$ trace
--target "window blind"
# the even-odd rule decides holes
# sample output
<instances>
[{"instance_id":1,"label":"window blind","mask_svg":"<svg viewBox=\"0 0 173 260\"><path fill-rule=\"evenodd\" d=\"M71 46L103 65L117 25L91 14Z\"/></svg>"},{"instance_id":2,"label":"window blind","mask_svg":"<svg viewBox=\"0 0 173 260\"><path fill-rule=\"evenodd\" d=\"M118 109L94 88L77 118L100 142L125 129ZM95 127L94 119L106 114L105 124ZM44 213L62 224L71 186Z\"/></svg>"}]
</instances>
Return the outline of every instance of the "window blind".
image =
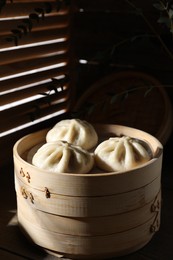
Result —
<instances>
[{"instance_id":1,"label":"window blind","mask_svg":"<svg viewBox=\"0 0 173 260\"><path fill-rule=\"evenodd\" d=\"M16 0L12 1L4 1L0 3L0 165L12 158L12 148L17 139L30 132L50 125L60 117L69 112L74 96L74 72L73 55L71 45L71 28L73 13L73 1L63 0L56 1L50 0L45 2L41 0Z\"/></svg>"}]
</instances>

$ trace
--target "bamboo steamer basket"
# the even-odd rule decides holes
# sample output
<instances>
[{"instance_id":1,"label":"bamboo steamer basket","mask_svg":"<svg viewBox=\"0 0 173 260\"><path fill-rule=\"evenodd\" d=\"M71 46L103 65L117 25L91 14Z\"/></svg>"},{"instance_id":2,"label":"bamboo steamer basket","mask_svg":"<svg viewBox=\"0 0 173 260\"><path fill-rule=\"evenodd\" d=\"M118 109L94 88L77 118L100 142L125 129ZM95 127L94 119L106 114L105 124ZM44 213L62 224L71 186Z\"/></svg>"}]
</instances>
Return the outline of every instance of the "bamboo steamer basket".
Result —
<instances>
[{"instance_id":1,"label":"bamboo steamer basket","mask_svg":"<svg viewBox=\"0 0 173 260\"><path fill-rule=\"evenodd\" d=\"M91 173L85 174L71 174L65 173L53 174L41 169L39 169L27 161L30 152L45 142L45 136L49 128L26 136L21 139L15 144L14 149L15 189L16 189L18 222L22 230L30 240L52 254L60 255L74 259L105 259L111 257L125 255L134 252L147 244L158 230L160 225L161 197L161 180L162 154L163 148L161 143L153 136L145 132L140 130L119 125L96 124L95 128L101 140L113 136L126 135L143 140L149 144L153 152L153 158L148 162L139 167L128 171L106 173L94 168Z\"/></svg>"}]
</instances>

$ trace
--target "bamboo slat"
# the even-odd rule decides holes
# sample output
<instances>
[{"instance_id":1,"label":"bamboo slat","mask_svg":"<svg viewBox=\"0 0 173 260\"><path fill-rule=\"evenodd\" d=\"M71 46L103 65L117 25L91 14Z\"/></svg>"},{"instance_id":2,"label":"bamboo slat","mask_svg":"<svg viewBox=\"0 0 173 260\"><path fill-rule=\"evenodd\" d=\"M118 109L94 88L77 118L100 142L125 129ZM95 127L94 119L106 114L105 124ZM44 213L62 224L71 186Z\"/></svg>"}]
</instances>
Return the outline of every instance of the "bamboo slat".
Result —
<instances>
[{"instance_id":1,"label":"bamboo slat","mask_svg":"<svg viewBox=\"0 0 173 260\"><path fill-rule=\"evenodd\" d=\"M18 196L26 196L28 200L31 200L31 204L30 206L42 211L46 211L52 214L69 217L78 217L80 218L91 217L108 216L133 211L153 201L160 190L160 178L158 178L151 183L145 186L135 190L124 193L106 196L107 195L97 196L98 197L90 196L69 196L53 193L57 191L52 191L47 186L42 190L34 189L28 186L30 185L25 185L16 177L15 182L16 192ZM50 200L46 196L46 187L50 193Z\"/></svg>"},{"instance_id":2,"label":"bamboo slat","mask_svg":"<svg viewBox=\"0 0 173 260\"><path fill-rule=\"evenodd\" d=\"M91 236L106 235L126 231L127 229L131 229L144 223L153 217L157 215L157 213L150 210L154 203L154 200L140 208L120 214L105 216L81 218L77 217L72 217L62 216L54 214L50 214L44 211L41 211L36 208L32 207L29 202L19 195L17 196L18 206L18 210L23 216L26 220L43 229L47 229L49 231L64 234L76 235L81 236ZM159 203L161 200L161 192L158 195ZM41 220L44 219L44 221Z\"/></svg>"},{"instance_id":3,"label":"bamboo slat","mask_svg":"<svg viewBox=\"0 0 173 260\"><path fill-rule=\"evenodd\" d=\"M29 221L27 221L23 215L19 214L18 218L19 220L20 226L25 234L30 239L36 244L44 248L49 250L49 252L53 251L61 254L65 257L69 257L73 259L103 259L111 257L120 256L125 254L129 254L139 249L148 243L152 239L153 234L150 229L154 221L154 217L144 224L130 230L105 236L79 236L65 235L60 233L52 232L41 228L33 224Z\"/></svg>"}]
</instances>

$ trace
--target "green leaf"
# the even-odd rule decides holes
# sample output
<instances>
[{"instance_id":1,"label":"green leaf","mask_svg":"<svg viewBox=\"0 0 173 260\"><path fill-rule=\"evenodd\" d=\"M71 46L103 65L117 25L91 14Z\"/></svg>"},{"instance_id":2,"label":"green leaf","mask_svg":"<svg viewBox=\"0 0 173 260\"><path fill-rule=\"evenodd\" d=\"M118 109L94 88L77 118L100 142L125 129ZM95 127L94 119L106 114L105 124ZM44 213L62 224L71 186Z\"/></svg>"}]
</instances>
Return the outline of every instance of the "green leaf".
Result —
<instances>
[{"instance_id":1,"label":"green leaf","mask_svg":"<svg viewBox=\"0 0 173 260\"><path fill-rule=\"evenodd\" d=\"M141 16L143 13L142 9L140 8L136 8L135 10L135 14Z\"/></svg>"},{"instance_id":2,"label":"green leaf","mask_svg":"<svg viewBox=\"0 0 173 260\"><path fill-rule=\"evenodd\" d=\"M26 24L27 27L30 32L33 26L31 19L23 19L23 23Z\"/></svg>"},{"instance_id":3,"label":"green leaf","mask_svg":"<svg viewBox=\"0 0 173 260\"><path fill-rule=\"evenodd\" d=\"M156 21L159 23L163 23L164 24L169 28L171 24L171 22L169 18L168 17L164 17L162 16Z\"/></svg>"},{"instance_id":4,"label":"green leaf","mask_svg":"<svg viewBox=\"0 0 173 260\"><path fill-rule=\"evenodd\" d=\"M137 91L137 87L133 86L129 86L127 89L128 93L131 93L129 94L136 92Z\"/></svg>"},{"instance_id":5,"label":"green leaf","mask_svg":"<svg viewBox=\"0 0 173 260\"><path fill-rule=\"evenodd\" d=\"M173 17L173 10L171 9L169 9L168 14L170 19L172 19Z\"/></svg>"},{"instance_id":6,"label":"green leaf","mask_svg":"<svg viewBox=\"0 0 173 260\"><path fill-rule=\"evenodd\" d=\"M104 112L108 110L108 102L106 101L104 101L102 105L102 111Z\"/></svg>"},{"instance_id":7,"label":"green leaf","mask_svg":"<svg viewBox=\"0 0 173 260\"><path fill-rule=\"evenodd\" d=\"M12 29L11 32L19 38L23 37L22 36L21 30L16 29Z\"/></svg>"},{"instance_id":8,"label":"green leaf","mask_svg":"<svg viewBox=\"0 0 173 260\"><path fill-rule=\"evenodd\" d=\"M87 108L87 114L90 115L92 114L95 109L97 105L98 104L92 104L88 107Z\"/></svg>"},{"instance_id":9,"label":"green leaf","mask_svg":"<svg viewBox=\"0 0 173 260\"><path fill-rule=\"evenodd\" d=\"M42 8L35 8L35 10L40 16L41 14L43 21L44 19L44 9Z\"/></svg>"},{"instance_id":10,"label":"green leaf","mask_svg":"<svg viewBox=\"0 0 173 260\"><path fill-rule=\"evenodd\" d=\"M161 11L165 11L165 6L163 4L159 3L154 3L153 5L157 10Z\"/></svg>"},{"instance_id":11,"label":"green leaf","mask_svg":"<svg viewBox=\"0 0 173 260\"><path fill-rule=\"evenodd\" d=\"M27 27L24 25L19 25L17 26L23 33L24 34L26 35L27 33Z\"/></svg>"},{"instance_id":12,"label":"green leaf","mask_svg":"<svg viewBox=\"0 0 173 260\"><path fill-rule=\"evenodd\" d=\"M127 90L126 92L122 94L121 98L122 102L126 100L128 98L129 94L129 92Z\"/></svg>"},{"instance_id":13,"label":"green leaf","mask_svg":"<svg viewBox=\"0 0 173 260\"><path fill-rule=\"evenodd\" d=\"M155 86L150 86L147 90L144 95L144 97L148 97L146 96L151 92L154 87Z\"/></svg>"},{"instance_id":14,"label":"green leaf","mask_svg":"<svg viewBox=\"0 0 173 260\"><path fill-rule=\"evenodd\" d=\"M117 103L117 101L119 97L116 93L115 95L112 96L110 100L110 104L114 104L116 101Z\"/></svg>"},{"instance_id":15,"label":"green leaf","mask_svg":"<svg viewBox=\"0 0 173 260\"><path fill-rule=\"evenodd\" d=\"M18 37L15 35L13 35L5 38L7 42L14 42L15 46L18 46Z\"/></svg>"},{"instance_id":16,"label":"green leaf","mask_svg":"<svg viewBox=\"0 0 173 260\"><path fill-rule=\"evenodd\" d=\"M35 20L38 22L39 22L39 15L35 13L31 13L29 16L30 19Z\"/></svg>"}]
</instances>

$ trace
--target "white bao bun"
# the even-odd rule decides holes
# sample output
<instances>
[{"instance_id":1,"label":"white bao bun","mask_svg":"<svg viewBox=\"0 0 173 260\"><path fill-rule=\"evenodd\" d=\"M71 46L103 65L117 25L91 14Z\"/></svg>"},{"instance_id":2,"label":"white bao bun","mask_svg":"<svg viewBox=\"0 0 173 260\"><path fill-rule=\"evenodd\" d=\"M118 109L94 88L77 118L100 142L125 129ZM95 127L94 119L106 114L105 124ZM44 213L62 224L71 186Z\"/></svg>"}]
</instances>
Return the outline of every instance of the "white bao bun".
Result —
<instances>
[{"instance_id":1,"label":"white bao bun","mask_svg":"<svg viewBox=\"0 0 173 260\"><path fill-rule=\"evenodd\" d=\"M98 136L94 128L91 124L86 121L78 119L64 119L66 120L62 120L56 124L53 128L49 130L46 136L46 141L49 142L54 142L60 140L67 141L67 142L72 144L77 145L87 150L91 149L95 146L97 145L98 140Z\"/></svg>"},{"instance_id":2,"label":"white bao bun","mask_svg":"<svg viewBox=\"0 0 173 260\"><path fill-rule=\"evenodd\" d=\"M70 144L65 141L56 141L58 142L46 143L41 146L38 150L34 155L32 159L32 164L42 169L55 173L88 173L92 168L94 164L94 158L93 154L81 148L81 147Z\"/></svg>"},{"instance_id":3,"label":"white bao bun","mask_svg":"<svg viewBox=\"0 0 173 260\"><path fill-rule=\"evenodd\" d=\"M127 136L125 136L121 137L109 138L108 140L104 141L97 146L94 152L94 153L96 164L100 169L108 171L123 171L131 169L140 165L150 160L151 158L151 153L152 155L150 148L145 144L144 146L144 142Z\"/></svg>"}]
</instances>

